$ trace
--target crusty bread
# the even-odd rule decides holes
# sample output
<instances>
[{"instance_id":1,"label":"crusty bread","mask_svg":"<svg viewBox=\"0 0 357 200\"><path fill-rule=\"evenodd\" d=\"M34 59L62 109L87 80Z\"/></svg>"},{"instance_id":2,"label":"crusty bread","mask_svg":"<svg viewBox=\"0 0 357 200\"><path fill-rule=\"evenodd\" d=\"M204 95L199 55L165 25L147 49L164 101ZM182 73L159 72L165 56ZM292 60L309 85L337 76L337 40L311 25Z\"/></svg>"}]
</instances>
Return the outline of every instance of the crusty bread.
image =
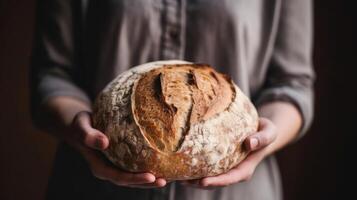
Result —
<instances>
[{"instance_id":1,"label":"crusty bread","mask_svg":"<svg viewBox=\"0 0 357 200\"><path fill-rule=\"evenodd\" d=\"M114 80L99 94L94 105L94 112L93 117L94 127L102 131L109 137L110 143L108 149L104 151L109 160L122 169L133 172L151 172L158 177L162 177L168 180L184 180L216 175L227 171L238 164L248 154L241 145L245 138L258 129L258 116L256 110L250 101L228 77L217 72L208 65L190 63L185 61L170 60L172 61L160 61L149 63L135 67L121 74Z\"/></svg>"}]
</instances>

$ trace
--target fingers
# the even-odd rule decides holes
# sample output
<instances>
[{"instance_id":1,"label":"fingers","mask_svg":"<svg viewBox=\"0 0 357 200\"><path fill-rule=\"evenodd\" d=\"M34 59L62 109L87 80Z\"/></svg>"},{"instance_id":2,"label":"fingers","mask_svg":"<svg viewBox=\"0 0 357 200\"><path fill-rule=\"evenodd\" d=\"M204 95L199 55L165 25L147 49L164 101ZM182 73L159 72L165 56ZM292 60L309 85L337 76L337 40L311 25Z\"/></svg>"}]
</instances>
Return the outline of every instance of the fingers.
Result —
<instances>
[{"instance_id":1,"label":"fingers","mask_svg":"<svg viewBox=\"0 0 357 200\"><path fill-rule=\"evenodd\" d=\"M275 125L269 120L265 118L260 118L259 121L259 125L258 132L257 132L250 136L245 139L244 144L247 150L251 151L255 151L260 149L268 145L274 141L277 135L276 134Z\"/></svg>"},{"instance_id":2,"label":"fingers","mask_svg":"<svg viewBox=\"0 0 357 200\"><path fill-rule=\"evenodd\" d=\"M149 173L129 173L121 171L122 172L118 172L118 170L104 169L108 172L106 174L103 170L103 177L104 175L107 179L108 180L118 185L124 185L142 184L151 183L155 182L155 177L153 174Z\"/></svg>"},{"instance_id":3,"label":"fingers","mask_svg":"<svg viewBox=\"0 0 357 200\"><path fill-rule=\"evenodd\" d=\"M185 181L181 181L180 183L185 186L190 187L206 190L211 190L216 189L219 187L206 186L202 186L204 185L200 184L201 179L199 179L192 181L193 180Z\"/></svg>"},{"instance_id":4,"label":"fingers","mask_svg":"<svg viewBox=\"0 0 357 200\"><path fill-rule=\"evenodd\" d=\"M155 176L150 173L128 173L112 167L107 165L99 158L95 156L93 156L90 160L90 166L92 170L92 172L97 178L110 181L118 185L140 184L151 183L155 181Z\"/></svg>"},{"instance_id":5,"label":"fingers","mask_svg":"<svg viewBox=\"0 0 357 200\"><path fill-rule=\"evenodd\" d=\"M155 180L156 181L152 183L140 184L136 184L128 185L128 187L139 188L147 189L150 188L164 187L167 183L165 179L159 178Z\"/></svg>"},{"instance_id":6,"label":"fingers","mask_svg":"<svg viewBox=\"0 0 357 200\"><path fill-rule=\"evenodd\" d=\"M216 176L208 177L207 177L200 179L185 181L181 182L185 185L197 188L205 189L209 190L227 186L236 183L250 180L253 175L254 172L256 167L264 157L264 152L260 151L256 151L254 152L253 152L244 160L238 165L234 168L227 172Z\"/></svg>"},{"instance_id":7,"label":"fingers","mask_svg":"<svg viewBox=\"0 0 357 200\"><path fill-rule=\"evenodd\" d=\"M253 174L255 169L258 162L256 162L253 160L246 160L248 161L244 161L236 167L232 169L226 173L219 175L211 177L206 177L201 180L200 183L201 186L210 188L223 187L236 183L250 180Z\"/></svg>"},{"instance_id":8,"label":"fingers","mask_svg":"<svg viewBox=\"0 0 357 200\"><path fill-rule=\"evenodd\" d=\"M152 173L134 173L126 172L112 166L107 162L100 156L100 152L94 151L93 149L103 150L108 147L109 143L108 139L103 133L98 130L93 128L91 121L91 116L89 112L79 112L73 120L72 127L74 131L75 138L80 141L80 144L75 146L81 153L87 161L94 176L102 180L106 180L111 182L117 185L131 187L149 188L156 187L162 187L166 185L166 181L162 178L156 179Z\"/></svg>"},{"instance_id":9,"label":"fingers","mask_svg":"<svg viewBox=\"0 0 357 200\"><path fill-rule=\"evenodd\" d=\"M203 187L213 187L211 186L218 187L223 187L236 183L244 181L250 180L251 177L254 171L254 168L235 168L224 174L212 177L207 177L202 179L200 183Z\"/></svg>"},{"instance_id":10,"label":"fingers","mask_svg":"<svg viewBox=\"0 0 357 200\"><path fill-rule=\"evenodd\" d=\"M133 173L125 172L119 169L113 167L104 162L97 152L94 151L83 146L81 151L88 163L94 176L102 180L106 180L111 182L117 185L121 185L124 186L134 184L144 184L151 183L155 182L156 179L154 175L150 173ZM159 182L160 186L163 183Z\"/></svg>"},{"instance_id":11,"label":"fingers","mask_svg":"<svg viewBox=\"0 0 357 200\"><path fill-rule=\"evenodd\" d=\"M95 149L103 150L107 148L109 144L109 140L108 139L103 133L98 130L93 128L92 125L91 120L91 116L89 112L84 111L77 114L73 121L74 133L78 139L79 139L82 144L88 147Z\"/></svg>"}]
</instances>

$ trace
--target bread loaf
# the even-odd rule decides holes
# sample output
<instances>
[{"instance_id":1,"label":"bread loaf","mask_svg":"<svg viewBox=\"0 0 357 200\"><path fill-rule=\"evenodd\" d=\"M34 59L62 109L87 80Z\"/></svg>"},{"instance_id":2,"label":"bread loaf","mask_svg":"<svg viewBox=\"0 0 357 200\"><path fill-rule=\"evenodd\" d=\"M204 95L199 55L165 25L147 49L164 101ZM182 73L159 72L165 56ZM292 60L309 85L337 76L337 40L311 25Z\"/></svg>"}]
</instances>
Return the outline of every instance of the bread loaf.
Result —
<instances>
[{"instance_id":1,"label":"bread loaf","mask_svg":"<svg viewBox=\"0 0 357 200\"><path fill-rule=\"evenodd\" d=\"M110 161L122 169L131 172L152 172L155 176L164 178L168 180L184 180L216 175L227 171L238 164L247 154L243 147L242 143L247 136L257 131L258 125L258 116L255 108L249 100L232 81L229 77L217 72L208 65L191 63L184 61L170 60L172 61L160 61L144 64L133 68L121 74L110 83L106 87L98 96L94 105L93 126L107 135L110 142L109 146L104 152Z\"/></svg>"}]
</instances>

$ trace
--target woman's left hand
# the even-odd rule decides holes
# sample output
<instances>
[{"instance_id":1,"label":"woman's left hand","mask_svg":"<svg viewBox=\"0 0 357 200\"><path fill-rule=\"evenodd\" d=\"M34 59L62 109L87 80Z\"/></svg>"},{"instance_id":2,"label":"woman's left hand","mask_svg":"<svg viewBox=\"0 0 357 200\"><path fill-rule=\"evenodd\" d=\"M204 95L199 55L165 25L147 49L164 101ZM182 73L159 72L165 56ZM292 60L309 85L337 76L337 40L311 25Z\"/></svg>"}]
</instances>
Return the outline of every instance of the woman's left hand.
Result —
<instances>
[{"instance_id":1,"label":"woman's left hand","mask_svg":"<svg viewBox=\"0 0 357 200\"><path fill-rule=\"evenodd\" d=\"M200 179L185 181L180 182L184 185L205 189L213 189L230 185L236 183L249 180L252 176L257 166L264 157L267 156L267 146L275 140L277 135L275 126L272 121L266 118L260 118L258 131L245 139L244 144L246 148L250 152L246 159L226 173L211 177L207 177Z\"/></svg>"}]
</instances>

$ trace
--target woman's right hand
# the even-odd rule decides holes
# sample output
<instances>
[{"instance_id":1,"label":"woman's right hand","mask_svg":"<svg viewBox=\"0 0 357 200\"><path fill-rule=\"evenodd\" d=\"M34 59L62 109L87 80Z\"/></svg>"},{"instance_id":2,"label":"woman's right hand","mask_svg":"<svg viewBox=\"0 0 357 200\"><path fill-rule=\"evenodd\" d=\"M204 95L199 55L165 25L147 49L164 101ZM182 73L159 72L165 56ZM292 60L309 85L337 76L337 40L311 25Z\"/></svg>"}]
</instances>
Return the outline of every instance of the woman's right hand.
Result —
<instances>
[{"instance_id":1,"label":"woman's right hand","mask_svg":"<svg viewBox=\"0 0 357 200\"><path fill-rule=\"evenodd\" d=\"M109 141L105 134L104 134L98 130L93 128L91 124L91 115L88 111L83 111L76 114L71 125L71 132L66 139L69 143L77 149L83 156L87 162L94 176L102 180L106 180L120 186L132 187L141 188L145 188L162 187L166 185L166 181L161 178L157 178L151 173L134 173L126 172L114 167L107 161L103 159L98 150L105 150L109 145Z\"/></svg>"}]
</instances>

